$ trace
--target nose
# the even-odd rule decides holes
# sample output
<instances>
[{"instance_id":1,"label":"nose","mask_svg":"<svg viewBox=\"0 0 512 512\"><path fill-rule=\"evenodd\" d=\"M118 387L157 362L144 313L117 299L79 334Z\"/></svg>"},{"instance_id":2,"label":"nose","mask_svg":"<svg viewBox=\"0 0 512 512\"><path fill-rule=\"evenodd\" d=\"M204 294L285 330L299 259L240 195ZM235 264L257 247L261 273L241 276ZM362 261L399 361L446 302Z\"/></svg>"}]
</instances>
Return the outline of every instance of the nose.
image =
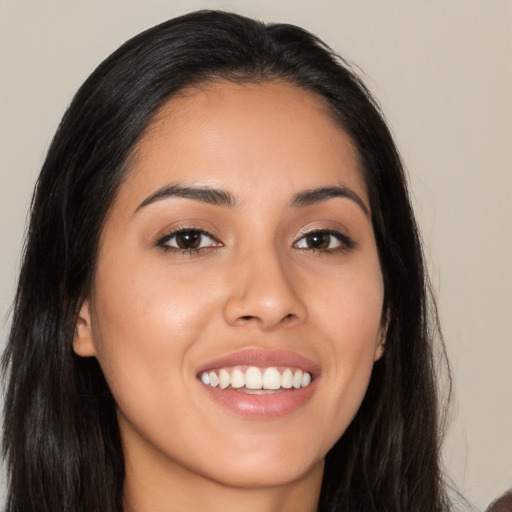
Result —
<instances>
[{"instance_id":1,"label":"nose","mask_svg":"<svg viewBox=\"0 0 512 512\"><path fill-rule=\"evenodd\" d=\"M274 254L259 254L240 259L240 264L235 268L231 268L229 280L231 284L229 296L224 306L224 316L227 323L233 326L247 325L251 324L265 331L270 331L276 328L296 326L304 322L307 315L306 305L298 292L299 283L293 281L293 271L279 257L277 249Z\"/></svg>"}]
</instances>

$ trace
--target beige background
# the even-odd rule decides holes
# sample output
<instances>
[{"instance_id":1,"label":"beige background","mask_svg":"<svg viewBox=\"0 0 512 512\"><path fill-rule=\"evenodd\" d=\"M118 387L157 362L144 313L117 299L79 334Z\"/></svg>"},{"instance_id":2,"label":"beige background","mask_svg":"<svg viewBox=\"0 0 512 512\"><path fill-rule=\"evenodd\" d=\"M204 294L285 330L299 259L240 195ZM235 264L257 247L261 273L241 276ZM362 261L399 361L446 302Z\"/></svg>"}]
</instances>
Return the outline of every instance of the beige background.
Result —
<instances>
[{"instance_id":1,"label":"beige background","mask_svg":"<svg viewBox=\"0 0 512 512\"><path fill-rule=\"evenodd\" d=\"M446 470L465 495L480 509L512 483L512 274L511 207L512 65L512 2L508 0L389 1L277 0L131 2L121 1L86 2L0 1L0 314L3 320L12 301L29 198L44 155L59 120L75 90L101 60L127 38L145 28L190 9L209 7L233 10L266 20L294 22L315 32L361 68L366 81L382 103L410 172L413 195L423 232L434 283L438 291L441 316L455 380L453 415L445 450ZM0 347L4 345L9 319L1 322ZM2 504L4 476L0 472L0 500Z\"/></svg>"}]
</instances>

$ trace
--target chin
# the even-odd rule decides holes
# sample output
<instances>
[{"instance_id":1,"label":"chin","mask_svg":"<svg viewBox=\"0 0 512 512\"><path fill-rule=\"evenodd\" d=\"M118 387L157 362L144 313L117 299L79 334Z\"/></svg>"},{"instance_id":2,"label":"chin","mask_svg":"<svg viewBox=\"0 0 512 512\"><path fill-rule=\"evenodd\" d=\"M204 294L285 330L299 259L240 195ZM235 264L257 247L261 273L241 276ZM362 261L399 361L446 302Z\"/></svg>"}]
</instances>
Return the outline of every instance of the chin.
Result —
<instances>
[{"instance_id":1,"label":"chin","mask_svg":"<svg viewBox=\"0 0 512 512\"><path fill-rule=\"evenodd\" d=\"M308 461L300 460L296 457L291 457L288 459L279 461L275 459L254 461L245 459L239 460L234 464L227 464L223 463L223 468L219 471L219 467L216 468L215 475L212 479L226 486L247 489L259 489L275 487L282 487L296 483L312 473L316 473L323 474L324 458L314 461Z\"/></svg>"},{"instance_id":2,"label":"chin","mask_svg":"<svg viewBox=\"0 0 512 512\"><path fill-rule=\"evenodd\" d=\"M281 435L243 436L231 436L231 443L227 444L224 439L216 445L215 449L209 451L210 455L208 462L201 456L201 463L207 462L203 467L203 472L222 484L243 488L264 488L288 485L301 479L313 472L323 472L324 461L325 455L330 447L330 443L319 443L316 437L312 439L307 439L297 431L296 435ZM215 447L215 442L210 444Z\"/></svg>"}]
</instances>

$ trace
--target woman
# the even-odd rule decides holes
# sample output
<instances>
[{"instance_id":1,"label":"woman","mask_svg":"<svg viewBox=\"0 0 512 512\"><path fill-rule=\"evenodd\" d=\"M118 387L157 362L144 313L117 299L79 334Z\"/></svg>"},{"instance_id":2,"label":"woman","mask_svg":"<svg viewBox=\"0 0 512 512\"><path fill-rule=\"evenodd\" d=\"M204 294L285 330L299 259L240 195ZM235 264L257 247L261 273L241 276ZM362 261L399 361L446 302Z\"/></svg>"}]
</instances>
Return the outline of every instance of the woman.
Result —
<instances>
[{"instance_id":1,"label":"woman","mask_svg":"<svg viewBox=\"0 0 512 512\"><path fill-rule=\"evenodd\" d=\"M439 466L439 419L431 335L437 328L434 306L430 307L422 253L400 159L380 112L363 84L320 40L295 26L262 24L233 14L201 11L168 21L133 38L102 63L78 91L57 132L38 180L4 368L10 372L5 407L4 444L10 477L7 511L289 510L294 511L440 511L449 509Z\"/></svg>"}]
</instances>

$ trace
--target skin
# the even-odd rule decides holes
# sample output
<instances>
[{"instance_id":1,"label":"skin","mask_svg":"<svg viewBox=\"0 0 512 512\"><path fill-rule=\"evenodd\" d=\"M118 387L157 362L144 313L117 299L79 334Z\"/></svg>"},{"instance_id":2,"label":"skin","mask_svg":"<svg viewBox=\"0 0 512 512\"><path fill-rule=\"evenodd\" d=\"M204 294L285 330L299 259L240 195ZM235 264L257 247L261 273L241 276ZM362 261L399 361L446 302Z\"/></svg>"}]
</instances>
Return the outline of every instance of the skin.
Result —
<instances>
[{"instance_id":1,"label":"skin","mask_svg":"<svg viewBox=\"0 0 512 512\"><path fill-rule=\"evenodd\" d=\"M329 115L322 99L287 83L241 84L217 82L184 92L166 103L139 142L134 163L108 214L102 234L93 288L81 310L73 349L80 356L97 358L115 397L126 460L125 504L127 512L202 511L314 511L317 505L325 455L349 425L364 396L375 360L381 356L385 327L382 320L383 281L369 211L370 205L356 150L349 137ZM243 417L212 401L197 377L198 367L220 357L247 348L290 350L310 359L321 368L311 400L284 417L258 419ZM220 189L232 195L234 205L216 205L190 198L164 197L139 207L154 193L169 184ZM166 250L157 242L178 227L200 229L213 235L201 238L201 251ZM290 204L297 193L332 186L346 187L354 197L329 197L304 206ZM331 229L353 239L351 248L329 234L322 234L323 250L314 250L304 232Z\"/></svg>"}]
</instances>

